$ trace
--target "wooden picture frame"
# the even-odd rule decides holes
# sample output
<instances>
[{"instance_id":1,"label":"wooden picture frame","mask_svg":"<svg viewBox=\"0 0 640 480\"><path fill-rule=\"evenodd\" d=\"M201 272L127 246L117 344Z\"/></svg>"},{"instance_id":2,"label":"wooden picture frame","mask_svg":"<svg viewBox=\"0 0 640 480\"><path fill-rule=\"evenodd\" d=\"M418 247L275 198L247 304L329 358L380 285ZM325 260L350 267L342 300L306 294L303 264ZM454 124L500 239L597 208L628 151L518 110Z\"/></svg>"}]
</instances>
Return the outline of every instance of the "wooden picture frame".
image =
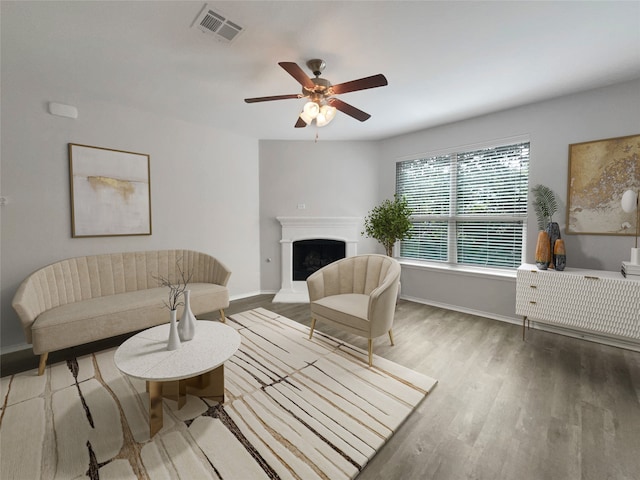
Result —
<instances>
[{"instance_id":1,"label":"wooden picture frame","mask_svg":"<svg viewBox=\"0 0 640 480\"><path fill-rule=\"evenodd\" d=\"M566 234L618 235L634 236L636 231L635 213L626 213L622 210L621 199L624 192L629 189L638 189L640 185L640 134L578 143L569 145L569 171L568 176Z\"/></svg>"},{"instance_id":2,"label":"wooden picture frame","mask_svg":"<svg viewBox=\"0 0 640 480\"><path fill-rule=\"evenodd\" d=\"M91 146L68 143L71 202L72 237L92 237L142 235L151 235L150 155Z\"/></svg>"}]
</instances>

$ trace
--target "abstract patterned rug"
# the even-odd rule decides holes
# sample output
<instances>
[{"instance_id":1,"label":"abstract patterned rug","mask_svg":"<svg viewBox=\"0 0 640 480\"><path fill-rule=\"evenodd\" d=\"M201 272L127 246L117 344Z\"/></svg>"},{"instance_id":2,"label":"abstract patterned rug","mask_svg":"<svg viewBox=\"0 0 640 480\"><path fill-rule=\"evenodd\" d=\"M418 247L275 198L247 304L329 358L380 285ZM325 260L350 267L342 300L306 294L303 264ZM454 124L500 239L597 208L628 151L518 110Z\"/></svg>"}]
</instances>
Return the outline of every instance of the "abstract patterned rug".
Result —
<instances>
[{"instance_id":1,"label":"abstract patterned rug","mask_svg":"<svg viewBox=\"0 0 640 480\"><path fill-rule=\"evenodd\" d=\"M1 379L0 458L2 479L177 479L347 479L355 477L436 384L436 380L375 356L373 369L366 366L366 352L315 331L313 341L308 340L308 327L261 308L228 317L227 324L238 330L242 337L241 349L225 364L226 402L222 404L190 396L181 410L173 400L164 399L164 427L153 438L149 439L148 400L144 382L122 375L113 363L114 348L49 367L41 378L35 370Z\"/></svg>"}]
</instances>

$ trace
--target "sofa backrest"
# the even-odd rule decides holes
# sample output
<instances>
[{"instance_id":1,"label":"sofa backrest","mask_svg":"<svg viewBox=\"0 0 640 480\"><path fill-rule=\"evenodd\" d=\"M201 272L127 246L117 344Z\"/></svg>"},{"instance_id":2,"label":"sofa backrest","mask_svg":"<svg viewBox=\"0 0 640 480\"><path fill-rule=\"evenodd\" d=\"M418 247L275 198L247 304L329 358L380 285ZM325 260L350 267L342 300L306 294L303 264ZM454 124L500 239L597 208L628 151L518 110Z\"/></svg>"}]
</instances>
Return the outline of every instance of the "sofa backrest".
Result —
<instances>
[{"instance_id":1,"label":"sofa backrest","mask_svg":"<svg viewBox=\"0 0 640 480\"><path fill-rule=\"evenodd\" d=\"M356 293L368 295L375 289L386 283L395 281L400 276L401 268L398 262L394 259L385 255L370 254L349 257L333 262L322 269L322 274L324 278L324 296L352 293Z\"/></svg>"},{"instance_id":2,"label":"sofa backrest","mask_svg":"<svg viewBox=\"0 0 640 480\"><path fill-rule=\"evenodd\" d=\"M30 326L40 313L55 307L66 304L103 296L158 287L160 276L174 283L179 277L178 264L187 275L191 274L190 283L213 283L226 286L231 273L223 264L213 257L204 253L187 250L160 250L97 255L71 258L57 262L35 271L24 280L16 292L12 304L19 316L29 342L31 341Z\"/></svg>"}]
</instances>

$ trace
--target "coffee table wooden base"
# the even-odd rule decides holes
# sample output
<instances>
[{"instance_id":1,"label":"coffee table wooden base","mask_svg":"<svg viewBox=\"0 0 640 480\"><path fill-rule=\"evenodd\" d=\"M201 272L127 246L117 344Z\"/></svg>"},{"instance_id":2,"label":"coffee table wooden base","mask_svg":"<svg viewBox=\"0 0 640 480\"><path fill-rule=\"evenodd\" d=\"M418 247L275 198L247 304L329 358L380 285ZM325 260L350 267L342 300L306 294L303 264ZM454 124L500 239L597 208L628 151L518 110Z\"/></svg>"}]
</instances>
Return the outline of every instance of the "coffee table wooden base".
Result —
<instances>
[{"instance_id":1,"label":"coffee table wooden base","mask_svg":"<svg viewBox=\"0 0 640 480\"><path fill-rule=\"evenodd\" d=\"M163 427L163 407L162 398L168 398L177 402L178 409L181 409L186 403L186 395L189 394L203 398L208 398L223 403L224 401L224 364L208 372L187 379L164 382L146 381L146 389L149 394L149 414L150 436L151 438Z\"/></svg>"},{"instance_id":2,"label":"coffee table wooden base","mask_svg":"<svg viewBox=\"0 0 640 480\"><path fill-rule=\"evenodd\" d=\"M163 397L173 399L177 402L179 410L185 405L187 394L210 398L219 402L224 402L224 363L236 353L241 343L240 334L230 326L217 322L198 320L196 324L196 334L192 340L181 343L180 349L167 350L167 340L169 336L169 324L164 324L142 331L125 341L116 351L114 357L115 364L122 373L146 382L146 389L149 395L149 417L151 438L161 429L163 424Z\"/></svg>"}]
</instances>

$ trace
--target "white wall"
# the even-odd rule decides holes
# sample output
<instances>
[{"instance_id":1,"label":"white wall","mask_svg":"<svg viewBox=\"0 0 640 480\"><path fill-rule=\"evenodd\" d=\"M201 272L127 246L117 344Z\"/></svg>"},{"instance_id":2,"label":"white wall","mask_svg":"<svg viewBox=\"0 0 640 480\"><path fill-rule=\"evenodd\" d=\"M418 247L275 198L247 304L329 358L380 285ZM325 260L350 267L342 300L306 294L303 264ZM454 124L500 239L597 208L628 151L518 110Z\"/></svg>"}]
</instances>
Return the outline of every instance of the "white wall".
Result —
<instances>
[{"instance_id":1,"label":"white wall","mask_svg":"<svg viewBox=\"0 0 640 480\"><path fill-rule=\"evenodd\" d=\"M258 293L260 289L259 262L259 216L258 141L235 134L89 99L76 97L71 93L48 88L14 71L2 70L1 192L10 202L2 208L1 243L1 344L3 349L25 343L17 316L11 307L11 300L20 282L32 271L60 259L89 254L171 248L182 248L202 251L216 256L233 271L229 285L231 297ZM76 143L151 154L152 236L71 238L69 178L67 143ZM80 116L75 120L53 116L46 112L47 101L70 103L78 107Z\"/></svg>"},{"instance_id":2,"label":"white wall","mask_svg":"<svg viewBox=\"0 0 640 480\"><path fill-rule=\"evenodd\" d=\"M264 292L274 292L279 290L281 285L281 257L280 252L281 226L276 216L303 216L316 217L331 216L360 217L363 221L369 210L378 203L378 145L374 142L331 142L320 139L317 143L313 141L260 141L260 152L261 285ZM375 240L362 237L357 247L359 253L384 253ZM306 209L298 209L298 204L304 204ZM339 127L335 120L331 127ZM343 117L342 121L353 121Z\"/></svg>"},{"instance_id":3,"label":"white wall","mask_svg":"<svg viewBox=\"0 0 640 480\"><path fill-rule=\"evenodd\" d=\"M530 186L541 183L553 189L560 202L560 211L553 217L560 225L567 250L568 267L619 270L621 260L628 260L633 241L630 237L585 235L567 235L565 229L568 168L568 144L640 133L640 81L634 81L560 98L389 139L381 143L382 169L380 177L384 183L381 187L382 196L392 194L395 187L395 162L401 157L525 134L529 134L531 143ZM502 278L492 279L428 270L416 270L403 267L402 295L435 304L447 305L460 309L474 309L496 317L515 317L515 283ZM535 215L531 214L528 223L526 259L530 263L534 262L537 227Z\"/></svg>"}]
</instances>

